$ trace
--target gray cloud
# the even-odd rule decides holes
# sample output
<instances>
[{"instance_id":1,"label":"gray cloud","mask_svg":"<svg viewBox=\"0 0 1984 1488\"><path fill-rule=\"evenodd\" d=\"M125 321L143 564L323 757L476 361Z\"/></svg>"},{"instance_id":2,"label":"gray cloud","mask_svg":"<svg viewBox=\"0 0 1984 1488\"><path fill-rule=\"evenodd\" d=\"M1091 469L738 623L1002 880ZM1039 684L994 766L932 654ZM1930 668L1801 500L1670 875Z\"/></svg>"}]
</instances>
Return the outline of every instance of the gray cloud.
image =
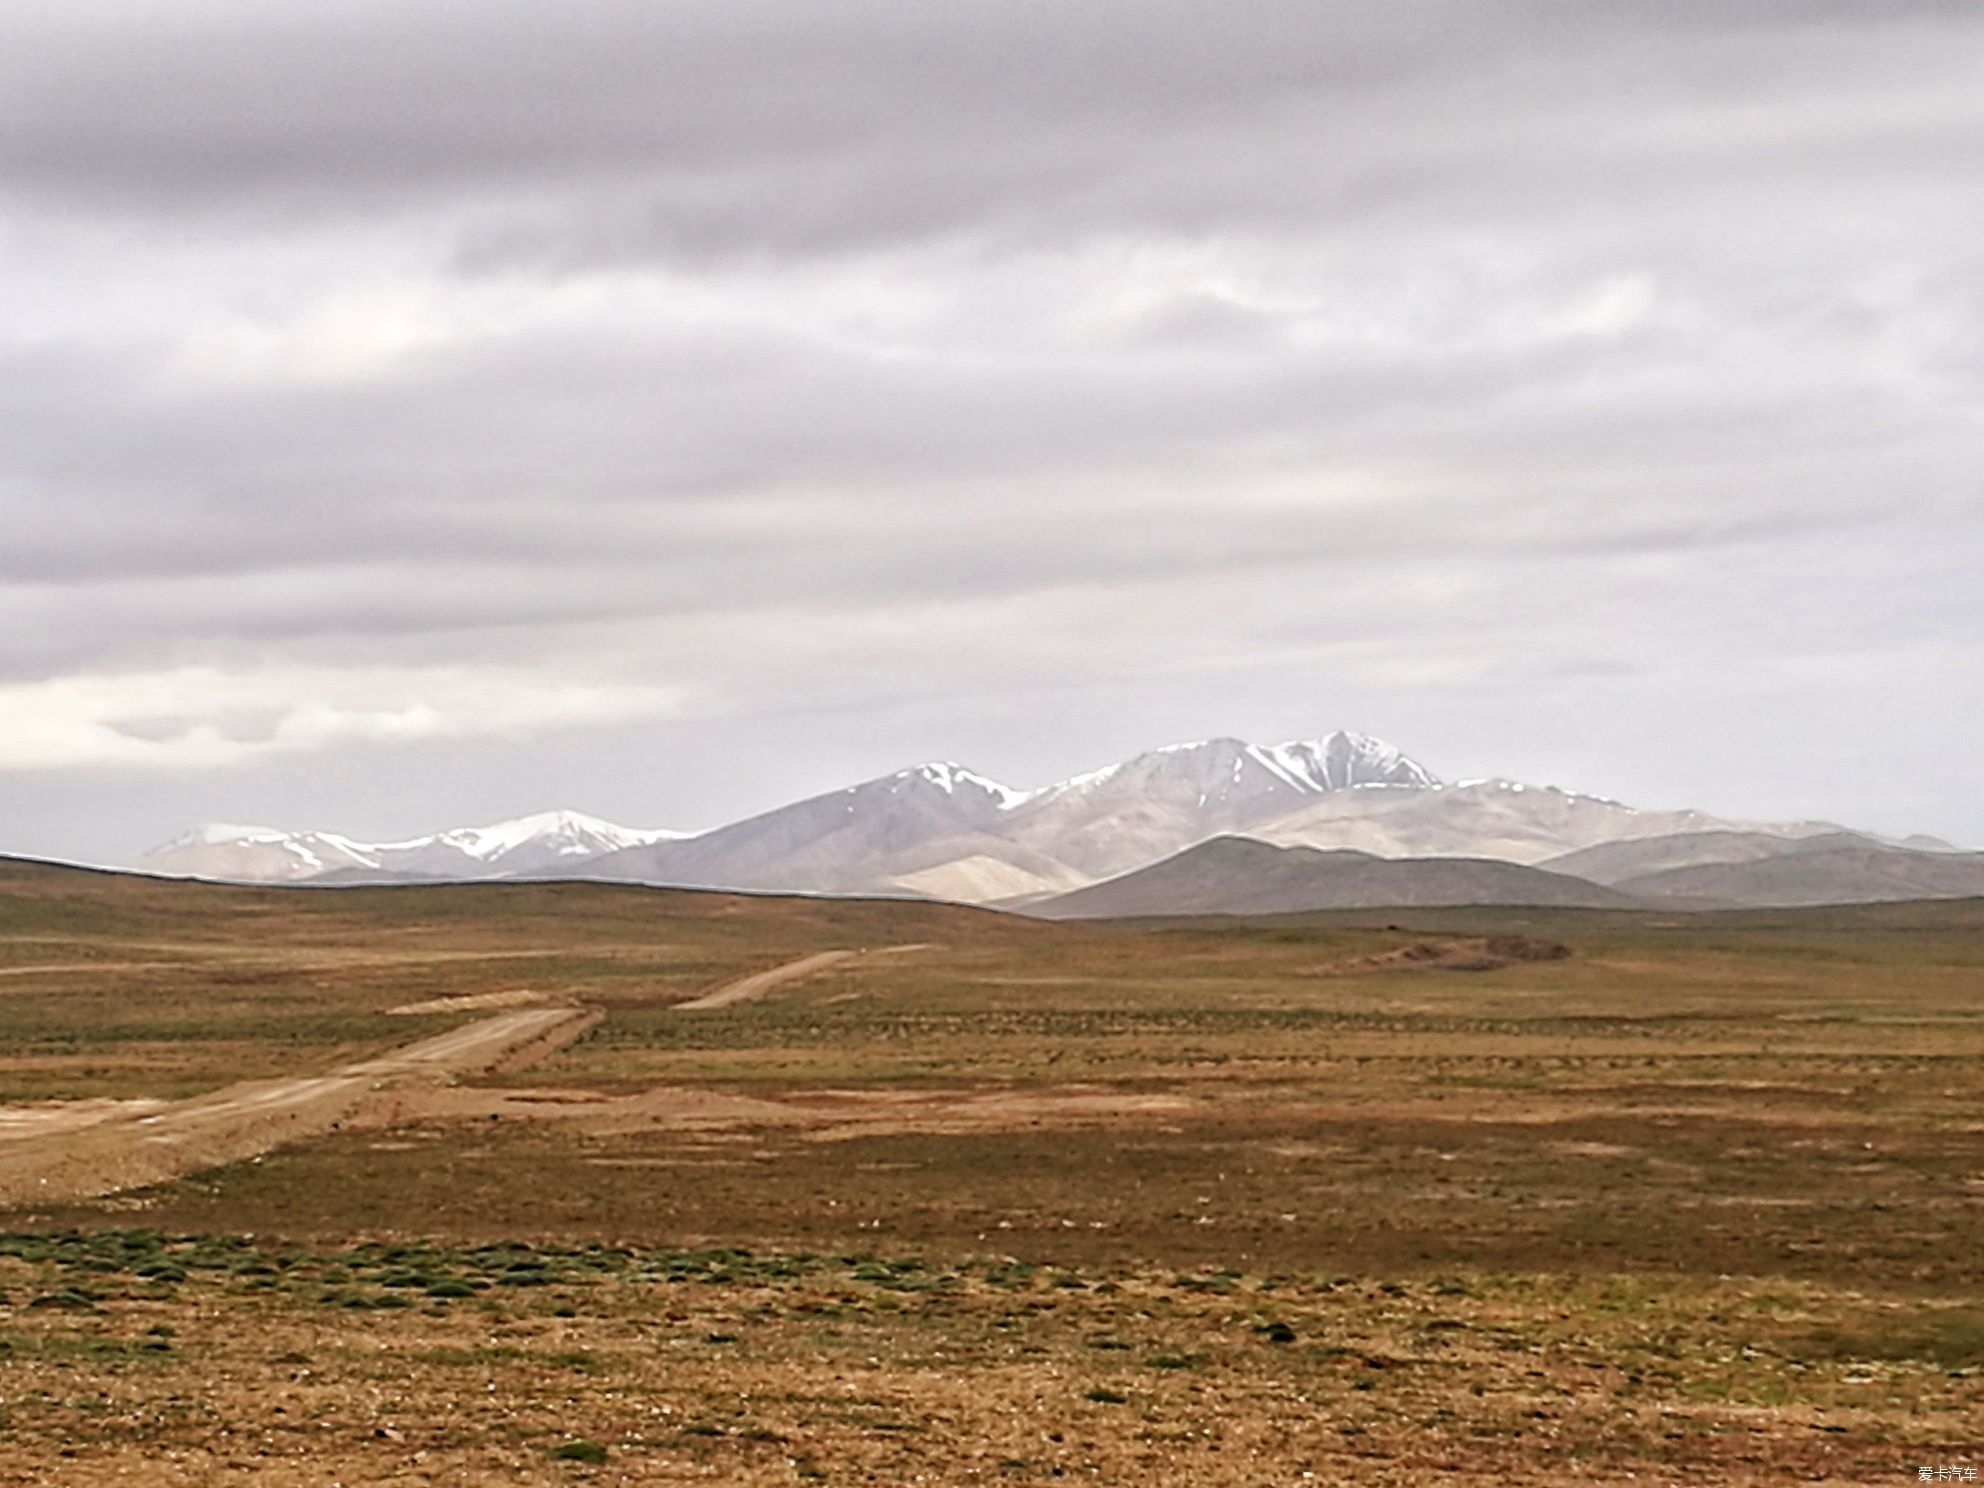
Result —
<instances>
[{"instance_id":1,"label":"gray cloud","mask_svg":"<svg viewBox=\"0 0 1984 1488\"><path fill-rule=\"evenodd\" d=\"M141 10L88 0L0 14L0 700L19 722L0 726L0 802L32 848L114 855L200 814L317 820L385 834L537 805L545 751L583 757L593 810L691 826L925 754L959 754L1024 782L1179 735L1368 727L1456 773L1530 773L1631 798L1984 837L1969 791L1984 534L1983 22L1967 3L1268 4L644 5L178 3ZM220 759L242 804L215 803Z\"/></svg>"}]
</instances>

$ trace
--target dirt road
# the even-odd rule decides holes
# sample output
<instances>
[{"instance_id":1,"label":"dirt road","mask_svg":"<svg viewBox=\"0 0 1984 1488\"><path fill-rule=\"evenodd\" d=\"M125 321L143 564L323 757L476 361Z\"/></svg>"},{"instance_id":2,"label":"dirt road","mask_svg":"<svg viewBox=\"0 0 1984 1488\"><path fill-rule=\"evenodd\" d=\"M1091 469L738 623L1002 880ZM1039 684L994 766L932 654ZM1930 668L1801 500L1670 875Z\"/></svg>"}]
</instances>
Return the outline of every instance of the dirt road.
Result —
<instances>
[{"instance_id":1,"label":"dirt road","mask_svg":"<svg viewBox=\"0 0 1984 1488\"><path fill-rule=\"evenodd\" d=\"M287 1142L328 1131L348 1119L374 1124L394 1110L424 1108L435 1089L462 1074L522 1067L583 1033L600 1015L569 1006L521 1008L483 1019L359 1063L317 1075L247 1081L183 1101L94 1101L0 1108L0 1209L91 1197L153 1184L261 1154ZM727 982L678 1007L689 1010L722 1008L750 1002L791 983L857 958L924 949L921 945L817 952ZM507 992L471 998L435 1000L390 1010L405 1013L486 1006L539 994Z\"/></svg>"},{"instance_id":2,"label":"dirt road","mask_svg":"<svg viewBox=\"0 0 1984 1488\"><path fill-rule=\"evenodd\" d=\"M330 1130L375 1093L406 1083L446 1083L458 1075L486 1070L526 1053L541 1054L578 1036L599 1016L571 1006L517 1011L494 1016L321 1075L244 1082L183 1101L89 1102L0 1110L0 1208L89 1197L150 1184L258 1155L284 1142Z\"/></svg>"},{"instance_id":3,"label":"dirt road","mask_svg":"<svg viewBox=\"0 0 1984 1488\"><path fill-rule=\"evenodd\" d=\"M759 999L781 986L815 974L851 960L870 955L892 955L928 949L924 942L885 947L875 950L832 950L805 955L766 970L735 978L696 998L676 1005L677 1010L700 1010L726 1007Z\"/></svg>"},{"instance_id":4,"label":"dirt road","mask_svg":"<svg viewBox=\"0 0 1984 1488\"><path fill-rule=\"evenodd\" d=\"M727 1007L761 998L782 985L817 973L860 955L858 951L832 950L803 956L769 969L734 979L699 997L676 1005L678 1010L700 1010Z\"/></svg>"}]
</instances>

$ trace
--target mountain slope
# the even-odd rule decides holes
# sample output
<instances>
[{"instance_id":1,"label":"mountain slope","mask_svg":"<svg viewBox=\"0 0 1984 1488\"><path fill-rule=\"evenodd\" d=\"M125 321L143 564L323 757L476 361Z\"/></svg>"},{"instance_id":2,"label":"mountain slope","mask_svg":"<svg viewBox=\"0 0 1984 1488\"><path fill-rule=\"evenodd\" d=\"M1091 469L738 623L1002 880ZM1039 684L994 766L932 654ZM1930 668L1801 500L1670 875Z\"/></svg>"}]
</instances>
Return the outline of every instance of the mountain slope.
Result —
<instances>
[{"instance_id":1,"label":"mountain slope","mask_svg":"<svg viewBox=\"0 0 1984 1488\"><path fill-rule=\"evenodd\" d=\"M1604 842L1547 859L1538 866L1608 885L1672 869L1707 865L1753 863L1790 854L1872 843L1864 834L1842 831L1821 832L1808 836L1789 836L1769 831L1726 829L1666 834Z\"/></svg>"},{"instance_id":2,"label":"mountain slope","mask_svg":"<svg viewBox=\"0 0 1984 1488\"><path fill-rule=\"evenodd\" d=\"M1480 780L1416 791L1358 791L1326 797L1251 830L1250 835L1282 844L1356 848L1382 856L1471 856L1535 864L1599 843L1708 830L1748 830L1791 838L1836 829L1820 823L1748 824L1727 822L1697 811L1647 811L1599 797L1503 780Z\"/></svg>"},{"instance_id":3,"label":"mountain slope","mask_svg":"<svg viewBox=\"0 0 1984 1488\"><path fill-rule=\"evenodd\" d=\"M1484 904L1620 907L1632 904L1627 896L1588 882L1513 863L1473 859L1388 859L1357 851L1278 846L1243 837L1216 838L1146 868L1032 906L1028 912L1051 919L1216 914L1263 914L1325 909Z\"/></svg>"},{"instance_id":4,"label":"mountain slope","mask_svg":"<svg viewBox=\"0 0 1984 1488\"><path fill-rule=\"evenodd\" d=\"M1920 851L1861 842L1775 856L1751 862L1698 864L1627 878L1615 887L1643 900L1673 903L1754 907L1784 907L1900 901L1914 899L1984 897L1984 853Z\"/></svg>"},{"instance_id":5,"label":"mountain slope","mask_svg":"<svg viewBox=\"0 0 1984 1488\"><path fill-rule=\"evenodd\" d=\"M1030 862L997 834L996 827L1020 795L957 765L945 762L922 765L788 805L689 839L633 847L604 855L575 869L577 876L744 889L846 892L892 889L896 874L927 870L977 854L1005 862L1029 881L1037 867L1051 883L1062 870L1053 862ZM926 850L937 841L951 843L953 850L933 855Z\"/></svg>"}]
</instances>

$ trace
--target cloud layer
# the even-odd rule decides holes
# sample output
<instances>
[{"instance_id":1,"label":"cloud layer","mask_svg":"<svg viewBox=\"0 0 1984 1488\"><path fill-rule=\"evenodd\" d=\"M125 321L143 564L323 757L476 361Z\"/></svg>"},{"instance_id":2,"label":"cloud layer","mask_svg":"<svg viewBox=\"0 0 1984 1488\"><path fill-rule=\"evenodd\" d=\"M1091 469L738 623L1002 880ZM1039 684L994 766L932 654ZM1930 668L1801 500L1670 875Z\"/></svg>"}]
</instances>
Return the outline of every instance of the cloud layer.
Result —
<instances>
[{"instance_id":1,"label":"cloud layer","mask_svg":"<svg viewBox=\"0 0 1984 1488\"><path fill-rule=\"evenodd\" d=\"M637 5L175 3L143 10L91 0L0 15L0 809L25 849L122 857L186 815L254 815L395 833L528 808L583 761L572 805L690 827L926 754L959 754L1024 784L1180 735L1374 730L1452 773L1522 773L1638 799L1984 837L1973 793L1984 559L1984 21L1969 4L1301 4Z\"/></svg>"}]
</instances>

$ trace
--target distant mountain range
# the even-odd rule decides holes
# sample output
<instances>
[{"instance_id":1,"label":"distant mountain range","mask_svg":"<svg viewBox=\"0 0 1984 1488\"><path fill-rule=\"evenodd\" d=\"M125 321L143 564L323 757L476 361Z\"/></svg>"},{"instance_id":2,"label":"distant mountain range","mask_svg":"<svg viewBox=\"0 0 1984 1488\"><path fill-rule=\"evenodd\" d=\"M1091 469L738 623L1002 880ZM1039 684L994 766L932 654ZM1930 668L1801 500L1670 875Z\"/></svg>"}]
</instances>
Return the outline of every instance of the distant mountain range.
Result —
<instances>
[{"instance_id":1,"label":"distant mountain range","mask_svg":"<svg viewBox=\"0 0 1984 1488\"><path fill-rule=\"evenodd\" d=\"M1293 908L1386 903L1805 903L1880 898L1984 894L1984 855L1956 853L1930 838L1895 842L1821 822L1732 822L1694 811L1644 811L1608 799L1505 780L1444 781L1391 745L1363 734L1344 733L1267 747L1226 738L1164 748L1032 791L1015 790L951 762L924 764L697 834L627 828L569 811L387 843L366 843L331 832L206 826L144 854L136 866L154 872L250 882L335 883L554 876L763 891L912 895L1064 913L1256 912L1261 903ZM1093 906L1163 901L1190 908L1099 910ZM1234 909L1217 908L1222 880Z\"/></svg>"},{"instance_id":2,"label":"distant mountain range","mask_svg":"<svg viewBox=\"0 0 1984 1488\"><path fill-rule=\"evenodd\" d=\"M423 837L384 843L364 843L336 833L215 824L199 828L147 852L136 865L152 872L248 882L302 882L334 875L350 879L520 877L556 873L607 854L676 837L676 833L625 828L576 812L556 810L483 827L454 829Z\"/></svg>"}]
</instances>

